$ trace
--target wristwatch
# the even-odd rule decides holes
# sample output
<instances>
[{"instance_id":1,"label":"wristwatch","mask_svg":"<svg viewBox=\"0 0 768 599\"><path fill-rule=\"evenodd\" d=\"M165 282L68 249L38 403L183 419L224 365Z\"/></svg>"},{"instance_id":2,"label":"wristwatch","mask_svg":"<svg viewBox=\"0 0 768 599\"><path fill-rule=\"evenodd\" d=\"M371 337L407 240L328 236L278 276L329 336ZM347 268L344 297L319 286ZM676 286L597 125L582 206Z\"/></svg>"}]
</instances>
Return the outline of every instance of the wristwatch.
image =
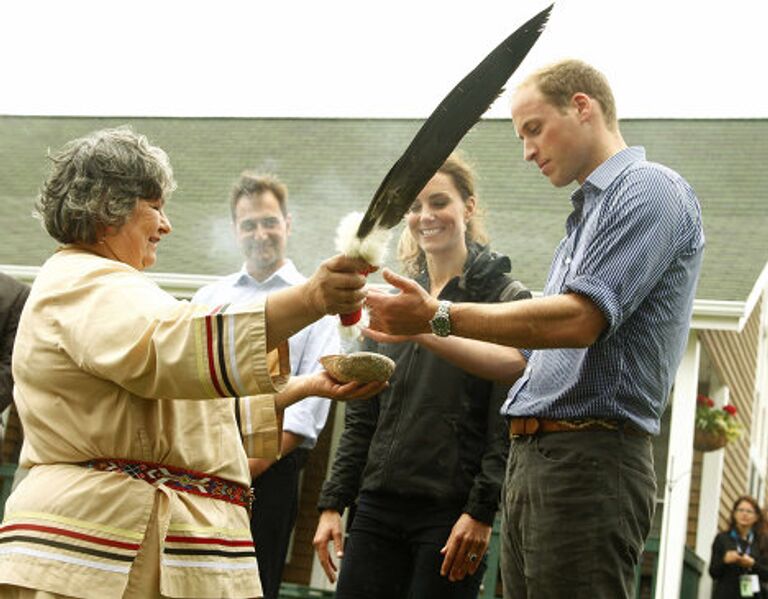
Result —
<instances>
[{"instance_id":1,"label":"wristwatch","mask_svg":"<svg viewBox=\"0 0 768 599\"><path fill-rule=\"evenodd\" d=\"M448 337L451 333L451 326L449 310L453 302L446 300L440 300L438 306L437 311L433 317L429 322L432 331L436 336L443 337Z\"/></svg>"}]
</instances>

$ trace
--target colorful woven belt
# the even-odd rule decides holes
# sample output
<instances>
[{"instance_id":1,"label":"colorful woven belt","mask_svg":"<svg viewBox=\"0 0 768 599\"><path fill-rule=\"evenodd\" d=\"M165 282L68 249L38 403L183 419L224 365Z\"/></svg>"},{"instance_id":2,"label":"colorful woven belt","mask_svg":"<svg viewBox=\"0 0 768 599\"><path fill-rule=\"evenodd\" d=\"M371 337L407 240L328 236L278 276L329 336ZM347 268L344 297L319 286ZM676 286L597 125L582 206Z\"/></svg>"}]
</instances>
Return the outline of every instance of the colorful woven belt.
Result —
<instances>
[{"instance_id":1,"label":"colorful woven belt","mask_svg":"<svg viewBox=\"0 0 768 599\"><path fill-rule=\"evenodd\" d=\"M156 463L121 459L99 458L80 464L90 469L107 472L121 472L130 476L135 479L143 480L152 485L164 485L175 490L212 498L245 507L250 510L253 497L251 489L213 475L169 465Z\"/></svg>"}]
</instances>

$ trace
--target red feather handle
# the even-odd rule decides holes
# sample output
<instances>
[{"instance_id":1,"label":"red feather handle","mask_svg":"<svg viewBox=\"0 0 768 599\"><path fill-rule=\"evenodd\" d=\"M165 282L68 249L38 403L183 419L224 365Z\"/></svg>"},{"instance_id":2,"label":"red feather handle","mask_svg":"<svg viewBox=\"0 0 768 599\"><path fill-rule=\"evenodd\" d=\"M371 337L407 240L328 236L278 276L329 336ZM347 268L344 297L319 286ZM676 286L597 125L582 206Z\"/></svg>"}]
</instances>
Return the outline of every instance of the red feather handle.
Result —
<instances>
[{"instance_id":1,"label":"red feather handle","mask_svg":"<svg viewBox=\"0 0 768 599\"><path fill-rule=\"evenodd\" d=\"M362 314L362 308L360 308L355 311L351 313L339 315L341 322L342 326L351 326L355 324L360 321ZM360 272L366 276L375 270L374 268L370 268Z\"/></svg>"}]
</instances>

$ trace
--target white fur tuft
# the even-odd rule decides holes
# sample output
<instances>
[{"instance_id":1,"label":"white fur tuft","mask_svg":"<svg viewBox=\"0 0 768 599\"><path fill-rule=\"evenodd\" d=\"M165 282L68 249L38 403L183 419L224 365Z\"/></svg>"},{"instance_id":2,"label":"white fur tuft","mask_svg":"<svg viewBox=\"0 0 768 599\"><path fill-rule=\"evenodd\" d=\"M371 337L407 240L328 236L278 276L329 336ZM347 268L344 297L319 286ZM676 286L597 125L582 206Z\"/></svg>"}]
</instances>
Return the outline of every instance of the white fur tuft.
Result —
<instances>
[{"instance_id":1,"label":"white fur tuft","mask_svg":"<svg viewBox=\"0 0 768 599\"><path fill-rule=\"evenodd\" d=\"M368 326L370 321L367 310L363 308L360 320L356 323L349 326L344 326L339 320L338 329L341 339L342 348L346 354L352 351L359 351L359 347L363 339L361 329Z\"/></svg>"},{"instance_id":2,"label":"white fur tuft","mask_svg":"<svg viewBox=\"0 0 768 599\"><path fill-rule=\"evenodd\" d=\"M359 239L356 234L364 214L360 212L352 212L343 217L337 229L335 241L336 250L351 258L361 258L371 265L381 267L385 259L390 238L390 231L376 228L364 239ZM349 326L339 325L339 329L343 345L351 345L359 342L361 335L361 327L366 327L369 321L367 311L363 308L360 322Z\"/></svg>"},{"instance_id":3,"label":"white fur tuft","mask_svg":"<svg viewBox=\"0 0 768 599\"><path fill-rule=\"evenodd\" d=\"M348 257L360 257L373 266L381 266L385 259L391 234L390 230L376 228L362 240L357 237L356 233L364 215L359 212L353 212L346 215L341 221L337 229L335 243L337 251L344 253Z\"/></svg>"}]
</instances>

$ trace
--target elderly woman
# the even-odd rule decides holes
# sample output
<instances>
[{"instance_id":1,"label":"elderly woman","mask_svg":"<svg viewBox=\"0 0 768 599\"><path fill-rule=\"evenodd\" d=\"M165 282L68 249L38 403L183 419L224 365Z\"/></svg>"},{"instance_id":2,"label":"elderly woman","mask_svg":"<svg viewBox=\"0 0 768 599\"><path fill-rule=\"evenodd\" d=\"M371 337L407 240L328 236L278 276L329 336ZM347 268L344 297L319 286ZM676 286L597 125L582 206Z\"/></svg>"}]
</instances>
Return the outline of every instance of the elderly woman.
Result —
<instances>
[{"instance_id":1,"label":"elderly woman","mask_svg":"<svg viewBox=\"0 0 768 599\"><path fill-rule=\"evenodd\" d=\"M309 281L249 305L206 307L175 300L140 272L154 264L159 243L173 229L165 213L165 202L175 185L167 154L127 128L100 131L69 143L53 159L53 169L39 197L37 209L49 234L64 245L42 266L20 320L14 356L15 396L26 436L20 464L31 470L8 500L0 538L0 597L256 597L262 594L248 518L250 478L246 456L272 457L279 453L280 418L284 407L310 394L337 399L365 398L381 390L382 385L339 385L324 373L287 380L287 336L325 314L356 310L363 298L363 263L339 257L325 261Z\"/></svg>"}]
</instances>

